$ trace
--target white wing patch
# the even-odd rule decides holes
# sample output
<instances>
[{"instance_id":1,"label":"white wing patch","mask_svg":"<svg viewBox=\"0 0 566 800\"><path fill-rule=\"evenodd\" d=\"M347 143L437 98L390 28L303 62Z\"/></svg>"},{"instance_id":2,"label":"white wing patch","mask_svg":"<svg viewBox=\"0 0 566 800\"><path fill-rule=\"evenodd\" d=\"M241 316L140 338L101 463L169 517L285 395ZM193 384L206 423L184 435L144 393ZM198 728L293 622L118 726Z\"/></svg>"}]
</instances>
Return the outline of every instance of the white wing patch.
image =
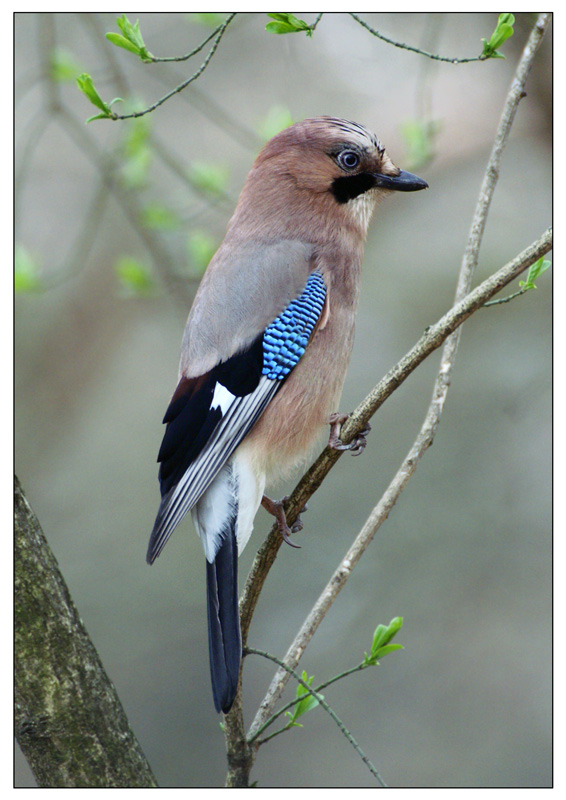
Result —
<instances>
[{"instance_id":1,"label":"white wing patch","mask_svg":"<svg viewBox=\"0 0 566 800\"><path fill-rule=\"evenodd\" d=\"M234 400L236 396L220 383L218 381L215 386L214 392L211 404L211 409L220 408L222 415L224 416Z\"/></svg>"}]
</instances>

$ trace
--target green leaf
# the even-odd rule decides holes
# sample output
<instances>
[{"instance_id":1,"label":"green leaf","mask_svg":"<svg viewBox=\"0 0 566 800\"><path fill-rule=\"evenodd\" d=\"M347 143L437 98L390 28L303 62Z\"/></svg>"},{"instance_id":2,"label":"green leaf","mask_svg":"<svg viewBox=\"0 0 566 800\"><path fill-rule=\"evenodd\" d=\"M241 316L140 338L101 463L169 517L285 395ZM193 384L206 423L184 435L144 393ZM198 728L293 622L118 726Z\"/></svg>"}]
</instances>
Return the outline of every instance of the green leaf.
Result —
<instances>
[{"instance_id":1,"label":"green leaf","mask_svg":"<svg viewBox=\"0 0 566 800\"><path fill-rule=\"evenodd\" d=\"M363 662L364 666L373 666L379 664L379 658L383 657L394 650L403 649L403 646L398 644L390 644L391 641L401 628L403 624L403 618L399 617L395 617L391 621L388 626L381 624L376 627L374 634L370 654L364 653L365 657Z\"/></svg>"},{"instance_id":2,"label":"green leaf","mask_svg":"<svg viewBox=\"0 0 566 800\"><path fill-rule=\"evenodd\" d=\"M502 54L498 52L498 48L502 46L514 33L513 26L515 22L514 14L508 13L502 13L499 16L497 25L489 40L482 39L483 45L483 51L480 57L485 59L490 58L505 58Z\"/></svg>"},{"instance_id":3,"label":"green leaf","mask_svg":"<svg viewBox=\"0 0 566 800\"><path fill-rule=\"evenodd\" d=\"M56 83L61 83L70 82L76 79L77 74L80 70L72 54L65 50L56 47L50 54L50 76L52 81Z\"/></svg>"},{"instance_id":4,"label":"green leaf","mask_svg":"<svg viewBox=\"0 0 566 800\"><path fill-rule=\"evenodd\" d=\"M146 184L152 159L152 153L149 147L143 147L128 157L123 163L120 168L120 175L125 184L132 188L138 188Z\"/></svg>"},{"instance_id":5,"label":"green leaf","mask_svg":"<svg viewBox=\"0 0 566 800\"><path fill-rule=\"evenodd\" d=\"M42 286L39 266L26 249L18 244L15 249L14 280L14 289L15 293L29 293L41 290Z\"/></svg>"},{"instance_id":6,"label":"green leaf","mask_svg":"<svg viewBox=\"0 0 566 800\"><path fill-rule=\"evenodd\" d=\"M108 32L110 33L106 33L106 38L112 43L117 46L127 50L137 55L141 54L140 53L140 48L120 34L112 32Z\"/></svg>"},{"instance_id":7,"label":"green leaf","mask_svg":"<svg viewBox=\"0 0 566 800\"><path fill-rule=\"evenodd\" d=\"M307 23L290 13L267 13L268 16L275 20L275 22L271 22L266 25L266 30L271 33L276 34L283 34L305 32L307 36L312 37L313 31L311 27Z\"/></svg>"},{"instance_id":8,"label":"green leaf","mask_svg":"<svg viewBox=\"0 0 566 800\"><path fill-rule=\"evenodd\" d=\"M131 120L124 128L124 136L122 143L124 155L120 170L121 177L125 184L132 188L139 188L147 182L148 174L152 158L152 153L149 143L149 139L151 128L151 121L149 115Z\"/></svg>"},{"instance_id":9,"label":"green leaf","mask_svg":"<svg viewBox=\"0 0 566 800\"><path fill-rule=\"evenodd\" d=\"M179 227L180 223L179 217L170 209L163 204L158 202L148 204L143 210L142 216L144 224L150 228L164 231L169 230L174 230Z\"/></svg>"},{"instance_id":10,"label":"green leaf","mask_svg":"<svg viewBox=\"0 0 566 800\"><path fill-rule=\"evenodd\" d=\"M148 147L148 143L151 130L151 118L149 114L145 116L136 118L130 121L125 128L124 149L127 156L137 155L142 150Z\"/></svg>"},{"instance_id":11,"label":"green leaf","mask_svg":"<svg viewBox=\"0 0 566 800\"><path fill-rule=\"evenodd\" d=\"M151 294L157 288L150 270L145 264L131 256L122 256L116 262L114 268L121 287L122 294L129 297Z\"/></svg>"},{"instance_id":12,"label":"green leaf","mask_svg":"<svg viewBox=\"0 0 566 800\"><path fill-rule=\"evenodd\" d=\"M110 107L102 100L95 87L91 76L87 73L83 73L76 78L76 80L78 87L89 100L94 105L104 113L90 119L111 116L112 113Z\"/></svg>"},{"instance_id":13,"label":"green leaf","mask_svg":"<svg viewBox=\"0 0 566 800\"><path fill-rule=\"evenodd\" d=\"M439 122L433 121L425 121L424 120L408 120L401 124L401 132L404 139L407 152L405 159L406 168L411 170L419 168L428 163L434 156L434 140L440 128Z\"/></svg>"},{"instance_id":14,"label":"green leaf","mask_svg":"<svg viewBox=\"0 0 566 800\"><path fill-rule=\"evenodd\" d=\"M88 124L89 123L95 120L102 119L107 119L112 118L106 113L101 113L87 118L85 122Z\"/></svg>"},{"instance_id":15,"label":"green leaf","mask_svg":"<svg viewBox=\"0 0 566 800\"><path fill-rule=\"evenodd\" d=\"M201 277L209 263L217 248L217 243L214 238L204 231L200 230L196 230L189 233L187 240L187 247L189 258L189 267L188 271L191 277Z\"/></svg>"},{"instance_id":16,"label":"green leaf","mask_svg":"<svg viewBox=\"0 0 566 800\"><path fill-rule=\"evenodd\" d=\"M133 26L129 21L125 14L117 18L117 24L126 39L127 39L139 49L145 48L145 44L139 28L139 19Z\"/></svg>"},{"instance_id":17,"label":"green leaf","mask_svg":"<svg viewBox=\"0 0 566 800\"><path fill-rule=\"evenodd\" d=\"M269 22L266 26L265 30L271 33L276 34L285 34L297 32L295 28L285 23L273 22Z\"/></svg>"},{"instance_id":18,"label":"green leaf","mask_svg":"<svg viewBox=\"0 0 566 800\"><path fill-rule=\"evenodd\" d=\"M550 268L551 262L542 257L530 267L527 279L527 284L532 284L534 287L534 281L543 273Z\"/></svg>"},{"instance_id":19,"label":"green leaf","mask_svg":"<svg viewBox=\"0 0 566 800\"><path fill-rule=\"evenodd\" d=\"M299 702L295 703L292 710L285 712L289 719L288 727L303 726L296 721L306 713L319 705L319 700L309 693L303 685L299 684L296 691L296 698ZM312 686L314 675L309 678L306 671L302 671L301 677L308 686Z\"/></svg>"},{"instance_id":20,"label":"green leaf","mask_svg":"<svg viewBox=\"0 0 566 800\"><path fill-rule=\"evenodd\" d=\"M269 110L267 114L257 127L259 133L265 140L269 140L278 133L293 124L293 119L289 110L286 106L280 105L274 105Z\"/></svg>"},{"instance_id":21,"label":"green leaf","mask_svg":"<svg viewBox=\"0 0 566 800\"><path fill-rule=\"evenodd\" d=\"M402 644L393 643L380 648L379 647L375 654L375 658L379 659L383 657L388 654L397 650L404 649Z\"/></svg>"},{"instance_id":22,"label":"green leaf","mask_svg":"<svg viewBox=\"0 0 566 800\"><path fill-rule=\"evenodd\" d=\"M136 21L135 25L131 24L126 15L123 15L116 20L118 26L122 32L122 35L112 32L106 34L106 38L112 43L129 51L137 55L144 61L150 61L152 58L145 45L139 26L139 21Z\"/></svg>"},{"instance_id":23,"label":"green leaf","mask_svg":"<svg viewBox=\"0 0 566 800\"><path fill-rule=\"evenodd\" d=\"M214 28L223 23L225 18L225 14L212 12L195 12L187 14L187 16L192 23L208 27Z\"/></svg>"},{"instance_id":24,"label":"green leaf","mask_svg":"<svg viewBox=\"0 0 566 800\"><path fill-rule=\"evenodd\" d=\"M213 195L219 195L224 192L228 181L229 173L227 169L221 165L201 162L193 162L190 167L189 174L190 180L196 188Z\"/></svg>"},{"instance_id":25,"label":"green leaf","mask_svg":"<svg viewBox=\"0 0 566 800\"><path fill-rule=\"evenodd\" d=\"M519 284L525 291L537 288L534 281L551 266L551 261L545 260L543 256L532 265L529 269L526 281L520 281Z\"/></svg>"}]
</instances>

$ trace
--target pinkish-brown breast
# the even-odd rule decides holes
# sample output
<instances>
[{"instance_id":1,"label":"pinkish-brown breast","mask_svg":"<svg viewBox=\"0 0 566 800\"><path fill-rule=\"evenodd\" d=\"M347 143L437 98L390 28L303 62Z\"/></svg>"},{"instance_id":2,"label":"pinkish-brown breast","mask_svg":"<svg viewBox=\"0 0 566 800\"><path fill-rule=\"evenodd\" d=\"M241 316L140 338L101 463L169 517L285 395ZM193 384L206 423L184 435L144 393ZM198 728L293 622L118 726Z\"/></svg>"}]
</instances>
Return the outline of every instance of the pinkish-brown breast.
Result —
<instances>
[{"instance_id":1,"label":"pinkish-brown breast","mask_svg":"<svg viewBox=\"0 0 566 800\"><path fill-rule=\"evenodd\" d=\"M338 409L354 339L355 317L359 293L361 251L356 248L354 253L326 253L318 255L317 266L323 273L327 287L327 298L320 322L314 332L304 355L286 380L284 390L277 394L247 438L244 445L259 470L266 472L268 483L271 475L284 476L307 459L328 425L329 415ZM331 272L327 261L331 256L333 265Z\"/></svg>"}]
</instances>

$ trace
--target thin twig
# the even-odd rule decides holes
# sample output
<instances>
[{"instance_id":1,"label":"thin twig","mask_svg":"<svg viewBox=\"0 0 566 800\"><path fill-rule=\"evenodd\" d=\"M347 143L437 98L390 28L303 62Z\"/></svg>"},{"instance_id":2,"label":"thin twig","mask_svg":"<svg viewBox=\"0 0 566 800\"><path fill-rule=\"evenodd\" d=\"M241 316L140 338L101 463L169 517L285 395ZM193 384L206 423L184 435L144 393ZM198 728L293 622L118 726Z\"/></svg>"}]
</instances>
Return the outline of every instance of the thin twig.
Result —
<instances>
[{"instance_id":1,"label":"thin twig","mask_svg":"<svg viewBox=\"0 0 566 800\"><path fill-rule=\"evenodd\" d=\"M192 179L183 161L177 158L169 146L159 137L155 133L151 133L149 140L152 150L177 179L181 180L194 192L207 203L206 207L199 208L189 219L193 220L210 209L214 209L220 203L229 203L232 207L235 201L224 191L219 192L218 196L212 198L200 187ZM131 93L125 73L122 69L120 60L115 57L115 47L102 47L102 55L106 60L112 77L112 81L118 88L118 92L123 96L129 96ZM97 45L104 40L96 16L92 14L80 14L79 18ZM166 77L160 78L161 70L158 70L159 76L151 75L166 82ZM200 96L195 86L190 94ZM156 265L161 271L161 262L157 260ZM213 32L212 36L216 34L221 25ZM229 127L235 123L231 118ZM204 44L212 37L207 38ZM184 222L189 221L185 217ZM172 285L167 281L168 286ZM181 96L186 99L186 95Z\"/></svg>"},{"instance_id":2,"label":"thin twig","mask_svg":"<svg viewBox=\"0 0 566 800\"><path fill-rule=\"evenodd\" d=\"M383 787L388 787L374 766L355 740L351 733L325 700L324 697L311 687L297 673L278 658L267 652L248 647L246 647L245 653L259 655L274 662L290 676L294 677L297 682L311 695L317 700L322 708L329 714L343 734L353 747L371 772L381 785Z\"/></svg>"},{"instance_id":3,"label":"thin twig","mask_svg":"<svg viewBox=\"0 0 566 800\"><path fill-rule=\"evenodd\" d=\"M280 729L276 733L259 740L260 735L274 722L288 710L301 701L302 698L296 697L283 706L268 719L255 733L253 737L248 740L251 745L257 739L259 745L263 744L278 734L290 729L290 726ZM345 671L318 685L313 691L319 693L324 689L336 682L369 667L370 666L363 662L356 666ZM245 652L252 652L248 647Z\"/></svg>"},{"instance_id":4,"label":"thin twig","mask_svg":"<svg viewBox=\"0 0 566 800\"><path fill-rule=\"evenodd\" d=\"M316 18L312 26L311 27L311 31L313 31L314 32L323 15L323 13L319 13Z\"/></svg>"},{"instance_id":5,"label":"thin twig","mask_svg":"<svg viewBox=\"0 0 566 800\"><path fill-rule=\"evenodd\" d=\"M168 251L163 245L160 237L142 223L139 199L135 194L126 190L116 178L118 164L114 158L101 151L86 131L84 125L80 125L72 114L63 107L57 112L63 128L80 147L85 155L91 160L107 186L117 198L128 220L151 254L156 268L174 298L185 311L191 299L190 292L185 279L177 273L176 267Z\"/></svg>"},{"instance_id":6,"label":"thin twig","mask_svg":"<svg viewBox=\"0 0 566 800\"><path fill-rule=\"evenodd\" d=\"M205 59L197 71L187 79L149 107L142 110L121 115L114 112L108 115L108 118L114 120L122 120L140 117L152 112L176 94L182 91L189 85L200 77L209 64L228 26L237 14L232 12L222 24L210 50Z\"/></svg>"},{"instance_id":7,"label":"thin twig","mask_svg":"<svg viewBox=\"0 0 566 800\"><path fill-rule=\"evenodd\" d=\"M489 307L493 306L507 303L520 296L524 295L529 290L525 287L522 288L508 296L503 298L493 300L488 302L484 304L484 307Z\"/></svg>"},{"instance_id":8,"label":"thin twig","mask_svg":"<svg viewBox=\"0 0 566 800\"><path fill-rule=\"evenodd\" d=\"M210 40L214 38L218 34L225 28L225 22L223 22L213 31L195 48L184 56L157 57L150 54L148 54L146 63L153 62L153 63L174 62L182 62L188 60L202 50Z\"/></svg>"},{"instance_id":9,"label":"thin twig","mask_svg":"<svg viewBox=\"0 0 566 800\"><path fill-rule=\"evenodd\" d=\"M189 169L185 163L178 159L166 140L152 133L150 136L150 142L153 150L167 168L193 192L201 199L206 200L210 208L213 208L216 204L221 203L230 208L234 208L237 198L232 197L228 192L220 188L215 193L214 202L211 201L211 193L202 188L192 177Z\"/></svg>"},{"instance_id":10,"label":"thin twig","mask_svg":"<svg viewBox=\"0 0 566 800\"><path fill-rule=\"evenodd\" d=\"M399 48L413 52L434 60L454 64L460 64L487 60L485 56L480 56L465 58L457 58L445 57L431 53L416 47L390 39L373 28L356 14L350 12L350 16L373 35L385 42Z\"/></svg>"},{"instance_id":11,"label":"thin twig","mask_svg":"<svg viewBox=\"0 0 566 800\"><path fill-rule=\"evenodd\" d=\"M40 106L37 112L26 125L24 133L26 137L21 146L21 150L17 156L14 169L15 180L14 189L14 219L17 226L20 216L20 208L28 175L33 162L34 153L50 124L52 119L46 108Z\"/></svg>"},{"instance_id":12,"label":"thin twig","mask_svg":"<svg viewBox=\"0 0 566 800\"><path fill-rule=\"evenodd\" d=\"M467 293L478 261L479 251L494 190L498 179L502 153L507 141L520 102L524 95L524 89L537 51L543 38L551 18L551 14L540 14L532 30L517 67L506 98L489 161L483 178L464 256L456 294L457 301Z\"/></svg>"},{"instance_id":13,"label":"thin twig","mask_svg":"<svg viewBox=\"0 0 566 800\"><path fill-rule=\"evenodd\" d=\"M501 155L534 58L550 19L549 13L539 16L526 45L507 96L477 205L461 267L456 294L456 303L452 310L430 329L408 355L412 371L416 365L414 361L418 350L430 335L434 339L446 325L453 325L452 332L457 331L446 341L431 403L421 430L406 458L381 499L374 508L356 539L314 606L285 656L284 662L291 667L296 666L308 643L380 526L387 517L416 468L418 462L433 440L443 408L458 344L460 326L472 313L552 247L552 234L550 229L535 243L465 297L476 265L487 213L497 179ZM272 713L288 679L288 674L280 669L276 674L250 728L248 737L252 738L257 730ZM380 392L377 386L351 417L344 429L343 440L362 429L376 409L375 394ZM407 357L391 372L403 374ZM421 350L418 363L426 357ZM301 496L299 503L307 502Z\"/></svg>"},{"instance_id":14,"label":"thin twig","mask_svg":"<svg viewBox=\"0 0 566 800\"><path fill-rule=\"evenodd\" d=\"M200 90L197 84L193 84L190 92L178 95L180 99L203 114L215 125L231 138L243 146L255 155L260 147L264 145L264 140L251 128L231 112L230 108L226 109L210 95ZM181 77L171 66L166 68L167 74L155 73L150 76L164 85L170 85L173 80L180 81Z\"/></svg>"},{"instance_id":15,"label":"thin twig","mask_svg":"<svg viewBox=\"0 0 566 800\"><path fill-rule=\"evenodd\" d=\"M98 184L80 223L80 229L76 236L67 256L60 264L52 277L42 283L42 289L46 291L57 288L70 279L77 277L87 264L88 258L99 234L99 226L108 201L108 186L103 179L99 179Z\"/></svg>"}]
</instances>

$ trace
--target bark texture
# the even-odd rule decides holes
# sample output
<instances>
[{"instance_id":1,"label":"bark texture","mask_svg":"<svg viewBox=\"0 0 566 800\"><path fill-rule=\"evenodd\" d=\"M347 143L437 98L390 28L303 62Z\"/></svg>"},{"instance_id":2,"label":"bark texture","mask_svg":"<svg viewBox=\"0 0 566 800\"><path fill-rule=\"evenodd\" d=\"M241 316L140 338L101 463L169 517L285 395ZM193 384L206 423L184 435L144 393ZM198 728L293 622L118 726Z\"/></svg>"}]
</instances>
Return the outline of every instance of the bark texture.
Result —
<instances>
[{"instance_id":1,"label":"bark texture","mask_svg":"<svg viewBox=\"0 0 566 800\"><path fill-rule=\"evenodd\" d=\"M40 787L153 787L157 785L148 763L131 729L115 689L108 677L75 606L39 523L16 477L14 497L15 534L15 730L18 741Z\"/></svg>"}]
</instances>

